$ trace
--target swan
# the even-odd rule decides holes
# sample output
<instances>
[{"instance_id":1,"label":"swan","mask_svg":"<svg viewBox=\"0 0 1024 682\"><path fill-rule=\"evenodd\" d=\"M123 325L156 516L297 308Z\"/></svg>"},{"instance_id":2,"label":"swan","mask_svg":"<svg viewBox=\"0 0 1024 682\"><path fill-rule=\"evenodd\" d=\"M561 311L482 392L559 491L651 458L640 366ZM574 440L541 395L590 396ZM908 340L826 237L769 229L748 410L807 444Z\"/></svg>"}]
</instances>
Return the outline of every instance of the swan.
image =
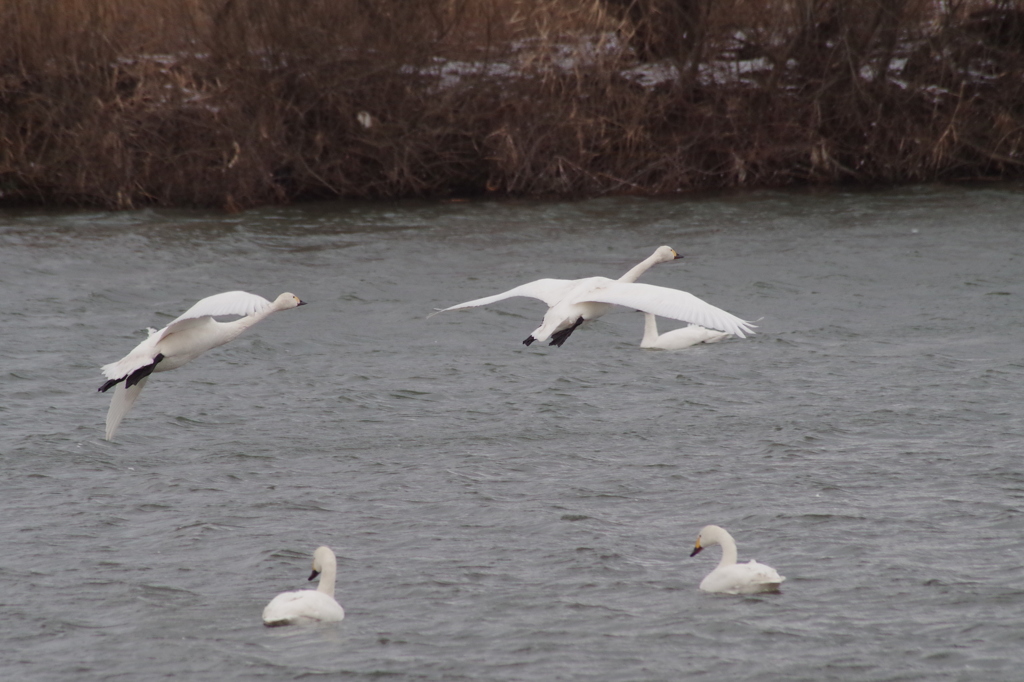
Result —
<instances>
[{"instance_id":1,"label":"swan","mask_svg":"<svg viewBox=\"0 0 1024 682\"><path fill-rule=\"evenodd\" d=\"M780 585L785 579L775 569L752 560L745 564L737 564L737 548L733 537L724 529L715 525L708 525L700 530L695 546L690 556L694 556L707 547L721 545L723 550L722 557L717 567L702 580L698 588L705 592L732 594L749 594L778 591Z\"/></svg>"},{"instance_id":2,"label":"swan","mask_svg":"<svg viewBox=\"0 0 1024 682\"><path fill-rule=\"evenodd\" d=\"M639 263L621 276L618 281L632 283L653 266L665 262L670 262L684 257L669 246L664 245L657 248L650 256ZM521 290L525 287L532 285L538 285L543 282L549 282L570 283L574 280L564 280L542 279L493 297L471 301L434 312L427 316L428 318L441 312L470 307L474 307L510 297L523 296L538 298L549 305L553 305L548 299L537 294L541 292L539 286L537 293L529 293ZM577 323L552 335L551 345L556 345L560 347L582 321ZM587 320L596 319L611 310L612 305L606 304L592 303ZM528 346L536 340L532 335L522 343Z\"/></svg>"},{"instance_id":3,"label":"swan","mask_svg":"<svg viewBox=\"0 0 1024 682\"><path fill-rule=\"evenodd\" d=\"M713 330L697 325L691 325L670 331L659 335L657 327L656 316L645 312L645 331L640 346L646 349L675 350L687 348L702 343L714 343L730 337L730 333Z\"/></svg>"},{"instance_id":4,"label":"swan","mask_svg":"<svg viewBox=\"0 0 1024 682\"><path fill-rule=\"evenodd\" d=\"M149 329L149 336L121 360L102 366L102 372L108 379L98 390L102 393L116 386L106 419L106 440L112 440L122 420L134 404L151 373L171 370L182 366L207 351L231 341L244 331L274 312L306 304L292 293L283 293L271 302L257 295L242 291L231 291L203 298L160 331ZM223 315L240 315L240 319L228 322L218 322L212 318Z\"/></svg>"},{"instance_id":5,"label":"swan","mask_svg":"<svg viewBox=\"0 0 1024 682\"><path fill-rule=\"evenodd\" d=\"M273 598L263 610L262 617L264 624L268 626L276 626L312 622L332 622L341 621L344 617L344 608L334 599L334 592L336 572L336 556L328 546L320 546L314 551L310 582L320 574L319 584L316 590L300 590L284 592Z\"/></svg>"},{"instance_id":6,"label":"swan","mask_svg":"<svg viewBox=\"0 0 1024 682\"><path fill-rule=\"evenodd\" d=\"M665 287L634 283L640 275L655 264L681 258L674 250L664 245L616 281L599 276L575 280L542 279L524 284L502 293L466 302L435 311L427 317L447 311L480 306L515 297L527 297L539 299L549 306L540 327L522 342L528 346L535 342L542 343L550 339L550 345L561 346L576 328L583 323L606 314L616 304L725 331L740 337L753 333L751 324L686 292Z\"/></svg>"}]
</instances>

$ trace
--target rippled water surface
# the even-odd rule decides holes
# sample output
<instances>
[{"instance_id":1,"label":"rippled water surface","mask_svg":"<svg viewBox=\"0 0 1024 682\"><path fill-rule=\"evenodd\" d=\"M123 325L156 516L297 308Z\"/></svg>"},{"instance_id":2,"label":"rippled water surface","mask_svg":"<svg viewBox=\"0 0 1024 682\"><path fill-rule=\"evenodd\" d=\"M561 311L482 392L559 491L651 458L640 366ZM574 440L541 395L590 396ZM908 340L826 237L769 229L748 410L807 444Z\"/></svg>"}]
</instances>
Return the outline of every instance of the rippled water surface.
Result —
<instances>
[{"instance_id":1,"label":"rippled water surface","mask_svg":"<svg viewBox=\"0 0 1024 682\"><path fill-rule=\"evenodd\" d=\"M10 211L0 214L2 422L0 433L0 677L10 680L260 679L532 680L1015 680L1024 665L1024 191L935 187L872 193L764 193L665 201L623 199L569 203L333 204L270 209L239 214L157 211L123 213ZM520 344L542 319L543 304L525 299L425 319L429 311L543 277L619 276L664 243L687 256L649 271L642 281L684 289L759 325L756 337L674 352L641 351L642 315L616 311L576 332L563 348ZM178 370L154 376L113 442L102 440L107 402L99 370L204 296L236 288L272 297L291 290L310 305L274 315L240 338ZM341 625L267 629L260 610L277 592L306 586L312 549L328 543L339 556L338 596L348 615ZM722 524L737 538L741 559L758 558L788 577L781 595L714 597L696 589L719 555L717 547L689 559L696 532L706 523Z\"/></svg>"}]
</instances>

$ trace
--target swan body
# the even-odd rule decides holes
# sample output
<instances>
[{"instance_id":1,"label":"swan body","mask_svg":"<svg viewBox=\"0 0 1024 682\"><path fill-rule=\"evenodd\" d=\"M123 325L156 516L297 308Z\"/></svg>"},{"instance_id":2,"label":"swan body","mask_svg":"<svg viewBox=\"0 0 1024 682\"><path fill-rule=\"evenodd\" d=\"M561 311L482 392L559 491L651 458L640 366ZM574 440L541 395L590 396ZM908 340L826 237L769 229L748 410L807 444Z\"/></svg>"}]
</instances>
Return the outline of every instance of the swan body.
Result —
<instances>
[{"instance_id":1,"label":"swan body","mask_svg":"<svg viewBox=\"0 0 1024 682\"><path fill-rule=\"evenodd\" d=\"M686 292L665 287L635 283L636 279L654 264L680 258L670 247L664 246L615 281L601 276L574 280L542 279L524 284L502 293L466 302L436 311L429 316L452 310L481 306L515 297L537 298L549 306L540 326L522 343L528 346L535 342L550 341L550 345L561 346L576 328L585 322L603 316L615 305L628 307L721 330L742 337L753 332L751 324Z\"/></svg>"},{"instance_id":2,"label":"swan body","mask_svg":"<svg viewBox=\"0 0 1024 682\"><path fill-rule=\"evenodd\" d=\"M334 598L336 571L336 557L332 550L324 545L315 549L310 581L320 575L319 585L316 590L300 590L281 593L272 599L263 610L262 617L265 626L275 626L316 622L332 622L341 621L344 617L344 609Z\"/></svg>"},{"instance_id":3,"label":"swan body","mask_svg":"<svg viewBox=\"0 0 1024 682\"><path fill-rule=\"evenodd\" d=\"M641 348L649 349L672 350L684 349L702 343L714 343L728 338L731 334L706 328L701 326L692 324L681 328L669 331L659 335L657 327L656 316L650 313L645 313L645 331L641 344Z\"/></svg>"},{"instance_id":4,"label":"swan body","mask_svg":"<svg viewBox=\"0 0 1024 682\"><path fill-rule=\"evenodd\" d=\"M208 351L232 340L244 331L274 312L304 305L303 301L291 293L283 293L271 302L257 295L241 291L231 291L203 298L161 330L148 329L149 336L121 360L103 366L102 371L108 380L99 388L100 393L115 387L106 422L106 440L112 440L121 422L133 405L152 373L172 370L180 367ZM214 316L235 315L243 317L229 322L217 322Z\"/></svg>"},{"instance_id":5,"label":"swan body","mask_svg":"<svg viewBox=\"0 0 1024 682\"><path fill-rule=\"evenodd\" d=\"M737 548L733 537L724 529L715 525L707 525L700 531L691 557L710 546L721 545L723 551L721 560L716 568L703 579L699 586L700 590L713 593L736 594L750 594L778 591L781 584L785 579L775 569L752 560L744 564L737 563Z\"/></svg>"}]
</instances>

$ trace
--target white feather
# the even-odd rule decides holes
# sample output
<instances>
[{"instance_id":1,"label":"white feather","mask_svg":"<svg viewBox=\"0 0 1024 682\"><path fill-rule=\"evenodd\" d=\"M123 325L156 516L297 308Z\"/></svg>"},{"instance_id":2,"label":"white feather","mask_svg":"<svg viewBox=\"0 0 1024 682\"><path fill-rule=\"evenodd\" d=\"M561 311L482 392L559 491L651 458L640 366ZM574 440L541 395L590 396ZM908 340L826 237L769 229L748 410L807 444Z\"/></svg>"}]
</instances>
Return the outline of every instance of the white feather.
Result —
<instances>
[{"instance_id":1,"label":"white feather","mask_svg":"<svg viewBox=\"0 0 1024 682\"><path fill-rule=\"evenodd\" d=\"M781 584L785 579L775 569L752 560L745 564L737 564L737 548L733 537L724 529L715 525L709 525L701 528L691 557L710 546L720 545L723 551L721 559L717 567L702 580L698 589L706 592L730 594L749 594L778 591Z\"/></svg>"},{"instance_id":2,"label":"white feather","mask_svg":"<svg viewBox=\"0 0 1024 682\"><path fill-rule=\"evenodd\" d=\"M675 260L680 257L669 246L661 246L649 257L627 272L617 281L602 277L594 277L575 280L542 279L520 285L502 293L469 301L435 311L428 318L441 312L486 305L515 297L527 297L542 300L548 307L543 323L523 342L527 345L552 339L552 344L561 345L577 325L604 315L616 304L722 331L742 337L753 332L752 324L705 302L689 293L670 288L634 283L637 278L655 264Z\"/></svg>"},{"instance_id":3,"label":"white feather","mask_svg":"<svg viewBox=\"0 0 1024 682\"><path fill-rule=\"evenodd\" d=\"M106 429L105 438L111 441L122 420L130 410L150 377L144 377L136 384L129 388L125 388L124 381L116 385L106 419Z\"/></svg>"},{"instance_id":4,"label":"white feather","mask_svg":"<svg viewBox=\"0 0 1024 682\"><path fill-rule=\"evenodd\" d=\"M550 279L541 279L521 285L502 293L469 301L442 309L437 310L426 316L429 318L442 312L486 305L514 297L526 297L541 300L550 307L556 304L576 284L576 280Z\"/></svg>"},{"instance_id":5,"label":"white feather","mask_svg":"<svg viewBox=\"0 0 1024 682\"><path fill-rule=\"evenodd\" d=\"M708 303L685 291L647 284L635 283L623 283L603 278L590 278L588 285L573 293L572 300L576 304L588 301L608 303L636 309L660 316L684 321L733 334L741 338L754 333L752 324Z\"/></svg>"},{"instance_id":6,"label":"white feather","mask_svg":"<svg viewBox=\"0 0 1024 682\"><path fill-rule=\"evenodd\" d=\"M102 366L103 375L109 380L99 390L104 391L116 386L107 417L106 439L111 440L115 434L121 421L134 404L148 376L131 378L133 374L150 366L149 372L161 372L178 368L206 352L228 342L273 312L296 307L304 303L291 293L283 293L272 303L259 296L242 291L231 291L204 298L159 331L149 330L149 335L121 360ZM242 318L229 322L217 322L215 316L238 315ZM133 386L124 388L128 380L137 381Z\"/></svg>"},{"instance_id":7,"label":"white feather","mask_svg":"<svg viewBox=\"0 0 1024 682\"><path fill-rule=\"evenodd\" d=\"M319 575L321 579L316 590L300 590L281 593L271 600L263 610L262 618L265 625L274 626L297 624L307 622L330 622L341 621L344 617L344 609L334 598L336 574L336 558L332 550L324 545L314 551L313 570L310 580Z\"/></svg>"},{"instance_id":8,"label":"white feather","mask_svg":"<svg viewBox=\"0 0 1024 682\"><path fill-rule=\"evenodd\" d=\"M666 350L676 350L688 348L695 345L715 343L730 337L731 334L691 324L684 327L668 331L663 334L659 334L657 326L656 316L650 313L644 313L645 321L645 331L640 348Z\"/></svg>"}]
</instances>

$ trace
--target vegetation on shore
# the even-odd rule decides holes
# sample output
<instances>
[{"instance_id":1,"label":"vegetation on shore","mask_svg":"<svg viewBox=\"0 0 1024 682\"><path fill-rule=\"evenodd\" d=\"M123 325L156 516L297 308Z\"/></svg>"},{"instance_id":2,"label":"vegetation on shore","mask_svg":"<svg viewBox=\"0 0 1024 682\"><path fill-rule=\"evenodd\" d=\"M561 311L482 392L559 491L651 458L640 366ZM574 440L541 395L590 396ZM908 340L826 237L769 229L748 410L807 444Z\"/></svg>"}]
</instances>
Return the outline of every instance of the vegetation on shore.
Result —
<instances>
[{"instance_id":1,"label":"vegetation on shore","mask_svg":"<svg viewBox=\"0 0 1024 682\"><path fill-rule=\"evenodd\" d=\"M1024 173L1024 10L1013 0L338 0L0 0L0 202L95 205L116 208L150 205L218 206L229 209L315 198L379 198L496 195L581 197L612 193L660 195L700 188L1020 178Z\"/></svg>"}]
</instances>

